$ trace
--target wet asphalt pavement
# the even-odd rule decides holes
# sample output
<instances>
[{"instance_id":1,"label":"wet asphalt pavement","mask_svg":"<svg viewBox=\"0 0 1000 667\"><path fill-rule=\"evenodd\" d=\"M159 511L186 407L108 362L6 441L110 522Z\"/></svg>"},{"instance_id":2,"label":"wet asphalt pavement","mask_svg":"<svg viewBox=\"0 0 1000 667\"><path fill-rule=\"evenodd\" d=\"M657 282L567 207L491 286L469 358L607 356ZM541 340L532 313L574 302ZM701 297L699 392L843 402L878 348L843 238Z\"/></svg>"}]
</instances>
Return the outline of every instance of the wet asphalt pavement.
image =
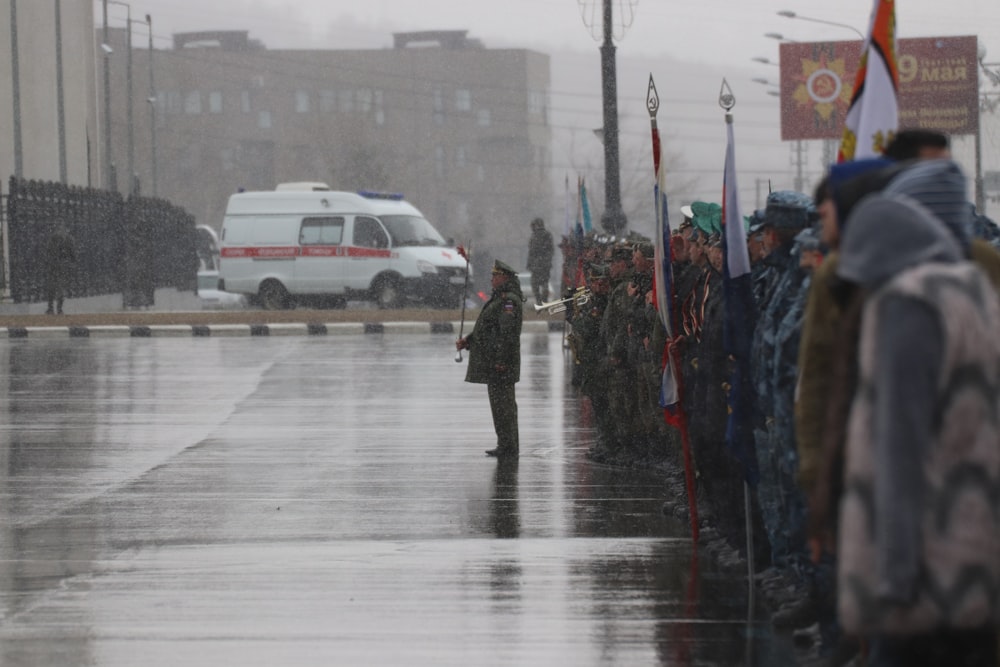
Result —
<instances>
[{"instance_id":1,"label":"wet asphalt pavement","mask_svg":"<svg viewBox=\"0 0 1000 667\"><path fill-rule=\"evenodd\" d=\"M583 456L591 443L588 414L569 384L560 333L525 333L518 397L522 455L516 464L499 463L482 453L495 444L485 386L464 384L465 363L454 362L453 334L426 334L311 337L13 340L0 344L0 667L223 665L795 665L787 640L772 635L762 610L749 625L745 577L717 569L709 555L692 550L688 527L660 512L669 492L659 476L593 465Z\"/></svg>"}]
</instances>

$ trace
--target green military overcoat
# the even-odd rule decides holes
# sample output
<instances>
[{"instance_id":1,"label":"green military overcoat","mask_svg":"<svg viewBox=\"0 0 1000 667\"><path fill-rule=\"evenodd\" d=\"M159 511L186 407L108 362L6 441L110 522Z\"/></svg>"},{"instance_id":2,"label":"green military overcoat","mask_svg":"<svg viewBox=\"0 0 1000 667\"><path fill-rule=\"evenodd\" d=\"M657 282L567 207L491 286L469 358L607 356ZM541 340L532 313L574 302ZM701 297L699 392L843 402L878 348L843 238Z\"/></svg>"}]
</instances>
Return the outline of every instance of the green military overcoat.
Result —
<instances>
[{"instance_id":1,"label":"green military overcoat","mask_svg":"<svg viewBox=\"0 0 1000 667\"><path fill-rule=\"evenodd\" d=\"M513 277L494 291L490 299L481 310L472 332L466 338L470 352L465 382L485 384L514 383L519 382L520 364L520 336L522 327L524 298L516 277ZM505 369L498 371L498 365Z\"/></svg>"}]
</instances>

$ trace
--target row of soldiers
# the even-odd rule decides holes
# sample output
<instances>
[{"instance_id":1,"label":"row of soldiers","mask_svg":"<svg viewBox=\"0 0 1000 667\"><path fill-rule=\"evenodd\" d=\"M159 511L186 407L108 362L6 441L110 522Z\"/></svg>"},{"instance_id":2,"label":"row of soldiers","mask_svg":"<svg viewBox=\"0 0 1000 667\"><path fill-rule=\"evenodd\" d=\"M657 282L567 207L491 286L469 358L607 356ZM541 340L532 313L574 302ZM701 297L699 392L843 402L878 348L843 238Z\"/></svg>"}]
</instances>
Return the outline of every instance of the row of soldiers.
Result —
<instances>
[{"instance_id":1,"label":"row of soldiers","mask_svg":"<svg viewBox=\"0 0 1000 667\"><path fill-rule=\"evenodd\" d=\"M600 462L631 462L680 454L679 422L661 407L660 393L664 354L673 354L679 370L683 411L697 475L699 511L734 550L746 557L744 481L752 476L757 483L750 495L754 556L758 568L774 565L762 581L791 592L772 617L774 625L792 629L818 621L821 642L828 651L837 641L832 558L817 558L807 550L807 487L803 489L805 470L815 471L816 461L805 461L796 430L797 396L801 381L800 343L813 276L822 265L826 285L824 234L815 202L830 201L830 183L823 182L812 197L791 190L770 193L766 206L744 220L751 268L756 317L751 354L751 375L755 404L753 461L742 460L726 443L732 361L725 352L721 207L700 201L682 208L684 219L671 236L674 339L668 342L657 310L653 274L653 244L647 240L586 239L577 254L564 245L564 275L579 275L586 282L589 298L574 298L568 319L574 360L574 382L592 404L598 437L588 456ZM1000 234L995 224L973 211L972 235L995 248ZM859 197L865 193L840 186L838 194ZM849 205L838 200L840 214L845 216ZM933 209L940 184L929 195ZM901 172L896 168L883 172L890 178Z\"/></svg>"},{"instance_id":2,"label":"row of soldiers","mask_svg":"<svg viewBox=\"0 0 1000 667\"><path fill-rule=\"evenodd\" d=\"M726 452L727 392L732 368L723 344L724 318L721 206L713 203L696 202L682 208L683 220L671 237L672 262L675 358L680 377L682 416L661 408L660 393L668 339L654 300L654 246L648 239L603 242L599 237L586 238L579 253L563 252L570 267L564 274L580 274L589 290L589 300L576 299L568 317L571 333L567 336L574 355L574 382L593 405L597 435L589 456L596 461L613 463L680 455L680 419L684 418L697 472L699 496L719 533L737 550L745 552L744 515L741 511L746 466L759 467L753 462L740 461ZM759 320L754 341L754 388L759 399L756 425L761 475L767 487L751 514L761 535L755 555L758 565L784 559L795 538L786 534L796 495L787 493L788 484L794 485L794 447L788 444L793 418L791 407L795 381L795 357L809 269L819 251L814 209L808 197L798 192L772 192L766 207L744 221Z\"/></svg>"}]
</instances>

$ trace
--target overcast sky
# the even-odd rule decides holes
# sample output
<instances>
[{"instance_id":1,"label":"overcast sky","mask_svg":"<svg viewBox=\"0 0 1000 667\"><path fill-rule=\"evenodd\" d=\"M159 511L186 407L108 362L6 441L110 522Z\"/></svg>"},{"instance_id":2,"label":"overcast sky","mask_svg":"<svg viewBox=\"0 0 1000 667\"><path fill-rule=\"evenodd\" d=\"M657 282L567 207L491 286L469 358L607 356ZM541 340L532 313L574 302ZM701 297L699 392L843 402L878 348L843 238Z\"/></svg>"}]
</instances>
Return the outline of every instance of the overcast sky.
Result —
<instances>
[{"instance_id":1,"label":"overcast sky","mask_svg":"<svg viewBox=\"0 0 1000 667\"><path fill-rule=\"evenodd\" d=\"M856 40L856 31L867 32L872 0L613 0L617 26L625 19L626 28L615 30L619 61L619 106L623 124L623 150L648 143L643 99L648 75L654 74L662 96L673 96L661 110L660 126L675 128L667 144L684 154L689 177L703 177L701 197L718 191L716 172L724 151L724 130L716 121L719 80L725 75L736 91L743 149L738 155L742 189L749 199L763 177L791 175L788 146L779 140L777 101L765 95L766 89L749 81L755 76L777 81L777 67L753 62L754 56L777 61L779 42L764 33L778 33L793 41ZM579 63L563 58L553 64L553 112L569 105L586 107L592 116L577 120L555 119L555 166L579 170L579 159L567 154L567 145L593 144L592 129L600 124L599 78L600 0L294 0L129 0L133 18L152 15L157 48L170 48L172 33L202 30L247 30L269 48L351 49L392 47L392 32L465 29L488 48L528 48L551 54L570 52L590 55ZM977 35L989 62L1000 62L1000 0L905 0L896 7L899 38L945 35ZM984 125L984 169L996 169L1000 141L993 123ZM810 187L823 168L819 150L814 145L808 157ZM957 158L971 171L973 142L957 141ZM683 84L674 59L698 65ZM594 93L583 98L567 80L577 80L588 73L586 87ZM123 20L125 8L110 4L112 25ZM802 18L779 17L779 10L792 10ZM95 0L95 17L101 21L101 0ZM584 69L578 77L571 67ZM626 125L631 112L633 127Z\"/></svg>"},{"instance_id":2,"label":"overcast sky","mask_svg":"<svg viewBox=\"0 0 1000 667\"><path fill-rule=\"evenodd\" d=\"M207 29L245 29L272 48L365 48L391 45L391 32L438 29L466 29L489 46L512 46L553 50L588 50L599 46L587 24L600 36L600 0L442 0L167 0L131 0L133 16L152 14L156 33L164 47L173 32ZM793 40L812 41L853 38L850 29L777 16L778 10L792 10L805 17L846 24L865 32L872 0L614 0L615 16L630 15L630 23L618 45L621 51L644 56L667 54L703 62L726 64L756 56L777 58L777 41L763 37L766 32L778 32ZM1000 3L996 0L907 0L898 4L897 17L900 37L977 34L988 50L987 60L1000 61ZM111 5L110 12L124 12L121 6Z\"/></svg>"}]
</instances>

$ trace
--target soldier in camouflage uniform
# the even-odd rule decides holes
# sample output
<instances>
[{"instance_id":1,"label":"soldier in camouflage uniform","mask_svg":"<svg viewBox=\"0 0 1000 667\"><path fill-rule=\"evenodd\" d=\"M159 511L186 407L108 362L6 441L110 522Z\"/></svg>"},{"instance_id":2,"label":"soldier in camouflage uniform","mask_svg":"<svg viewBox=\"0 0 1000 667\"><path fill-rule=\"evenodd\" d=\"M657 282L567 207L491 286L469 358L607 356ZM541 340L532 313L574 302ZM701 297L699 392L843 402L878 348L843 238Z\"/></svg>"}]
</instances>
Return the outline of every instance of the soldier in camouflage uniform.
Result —
<instances>
[{"instance_id":1,"label":"soldier in camouflage uniform","mask_svg":"<svg viewBox=\"0 0 1000 667\"><path fill-rule=\"evenodd\" d=\"M607 345L606 352L608 363L609 387L609 409L612 416L613 432L607 444L612 451L620 451L631 442L635 405L633 388L635 373L629 362L628 347L628 333L629 319L632 309L632 296L628 293L633 274L631 248L617 245L612 251L610 268L612 290L601 328L601 333Z\"/></svg>"},{"instance_id":2,"label":"soldier in camouflage uniform","mask_svg":"<svg viewBox=\"0 0 1000 667\"><path fill-rule=\"evenodd\" d=\"M657 449L663 434L663 420L659 402L660 371L659 366L660 354L653 351L651 345L654 329L661 324L653 302L653 271L654 247L651 242L643 241L636 244L633 249L633 265L635 269L632 284L634 289L633 310L630 325L630 360L635 370L635 399L636 421L635 437L641 452L647 455Z\"/></svg>"},{"instance_id":3,"label":"soldier in camouflage uniform","mask_svg":"<svg viewBox=\"0 0 1000 667\"><path fill-rule=\"evenodd\" d=\"M518 428L518 412L515 396L515 383L519 381L520 361L520 337L522 325L524 299L515 270L497 259L494 265L491 281L493 291L490 300L483 306L472 332L467 336L456 341L456 349L469 349L469 359L465 382L486 384L497 438L496 448L485 451L488 456L514 458L518 456L519 445Z\"/></svg>"},{"instance_id":4,"label":"soldier in camouflage uniform","mask_svg":"<svg viewBox=\"0 0 1000 667\"><path fill-rule=\"evenodd\" d=\"M589 398L593 411L597 433L597 442L588 455L597 460L601 459L607 451L606 441L611 428L609 417L606 345L600 331L610 292L609 269L604 265L592 264L588 277L588 285L592 295L588 303L574 312L572 324L571 345L579 369L580 391Z\"/></svg>"}]
</instances>

